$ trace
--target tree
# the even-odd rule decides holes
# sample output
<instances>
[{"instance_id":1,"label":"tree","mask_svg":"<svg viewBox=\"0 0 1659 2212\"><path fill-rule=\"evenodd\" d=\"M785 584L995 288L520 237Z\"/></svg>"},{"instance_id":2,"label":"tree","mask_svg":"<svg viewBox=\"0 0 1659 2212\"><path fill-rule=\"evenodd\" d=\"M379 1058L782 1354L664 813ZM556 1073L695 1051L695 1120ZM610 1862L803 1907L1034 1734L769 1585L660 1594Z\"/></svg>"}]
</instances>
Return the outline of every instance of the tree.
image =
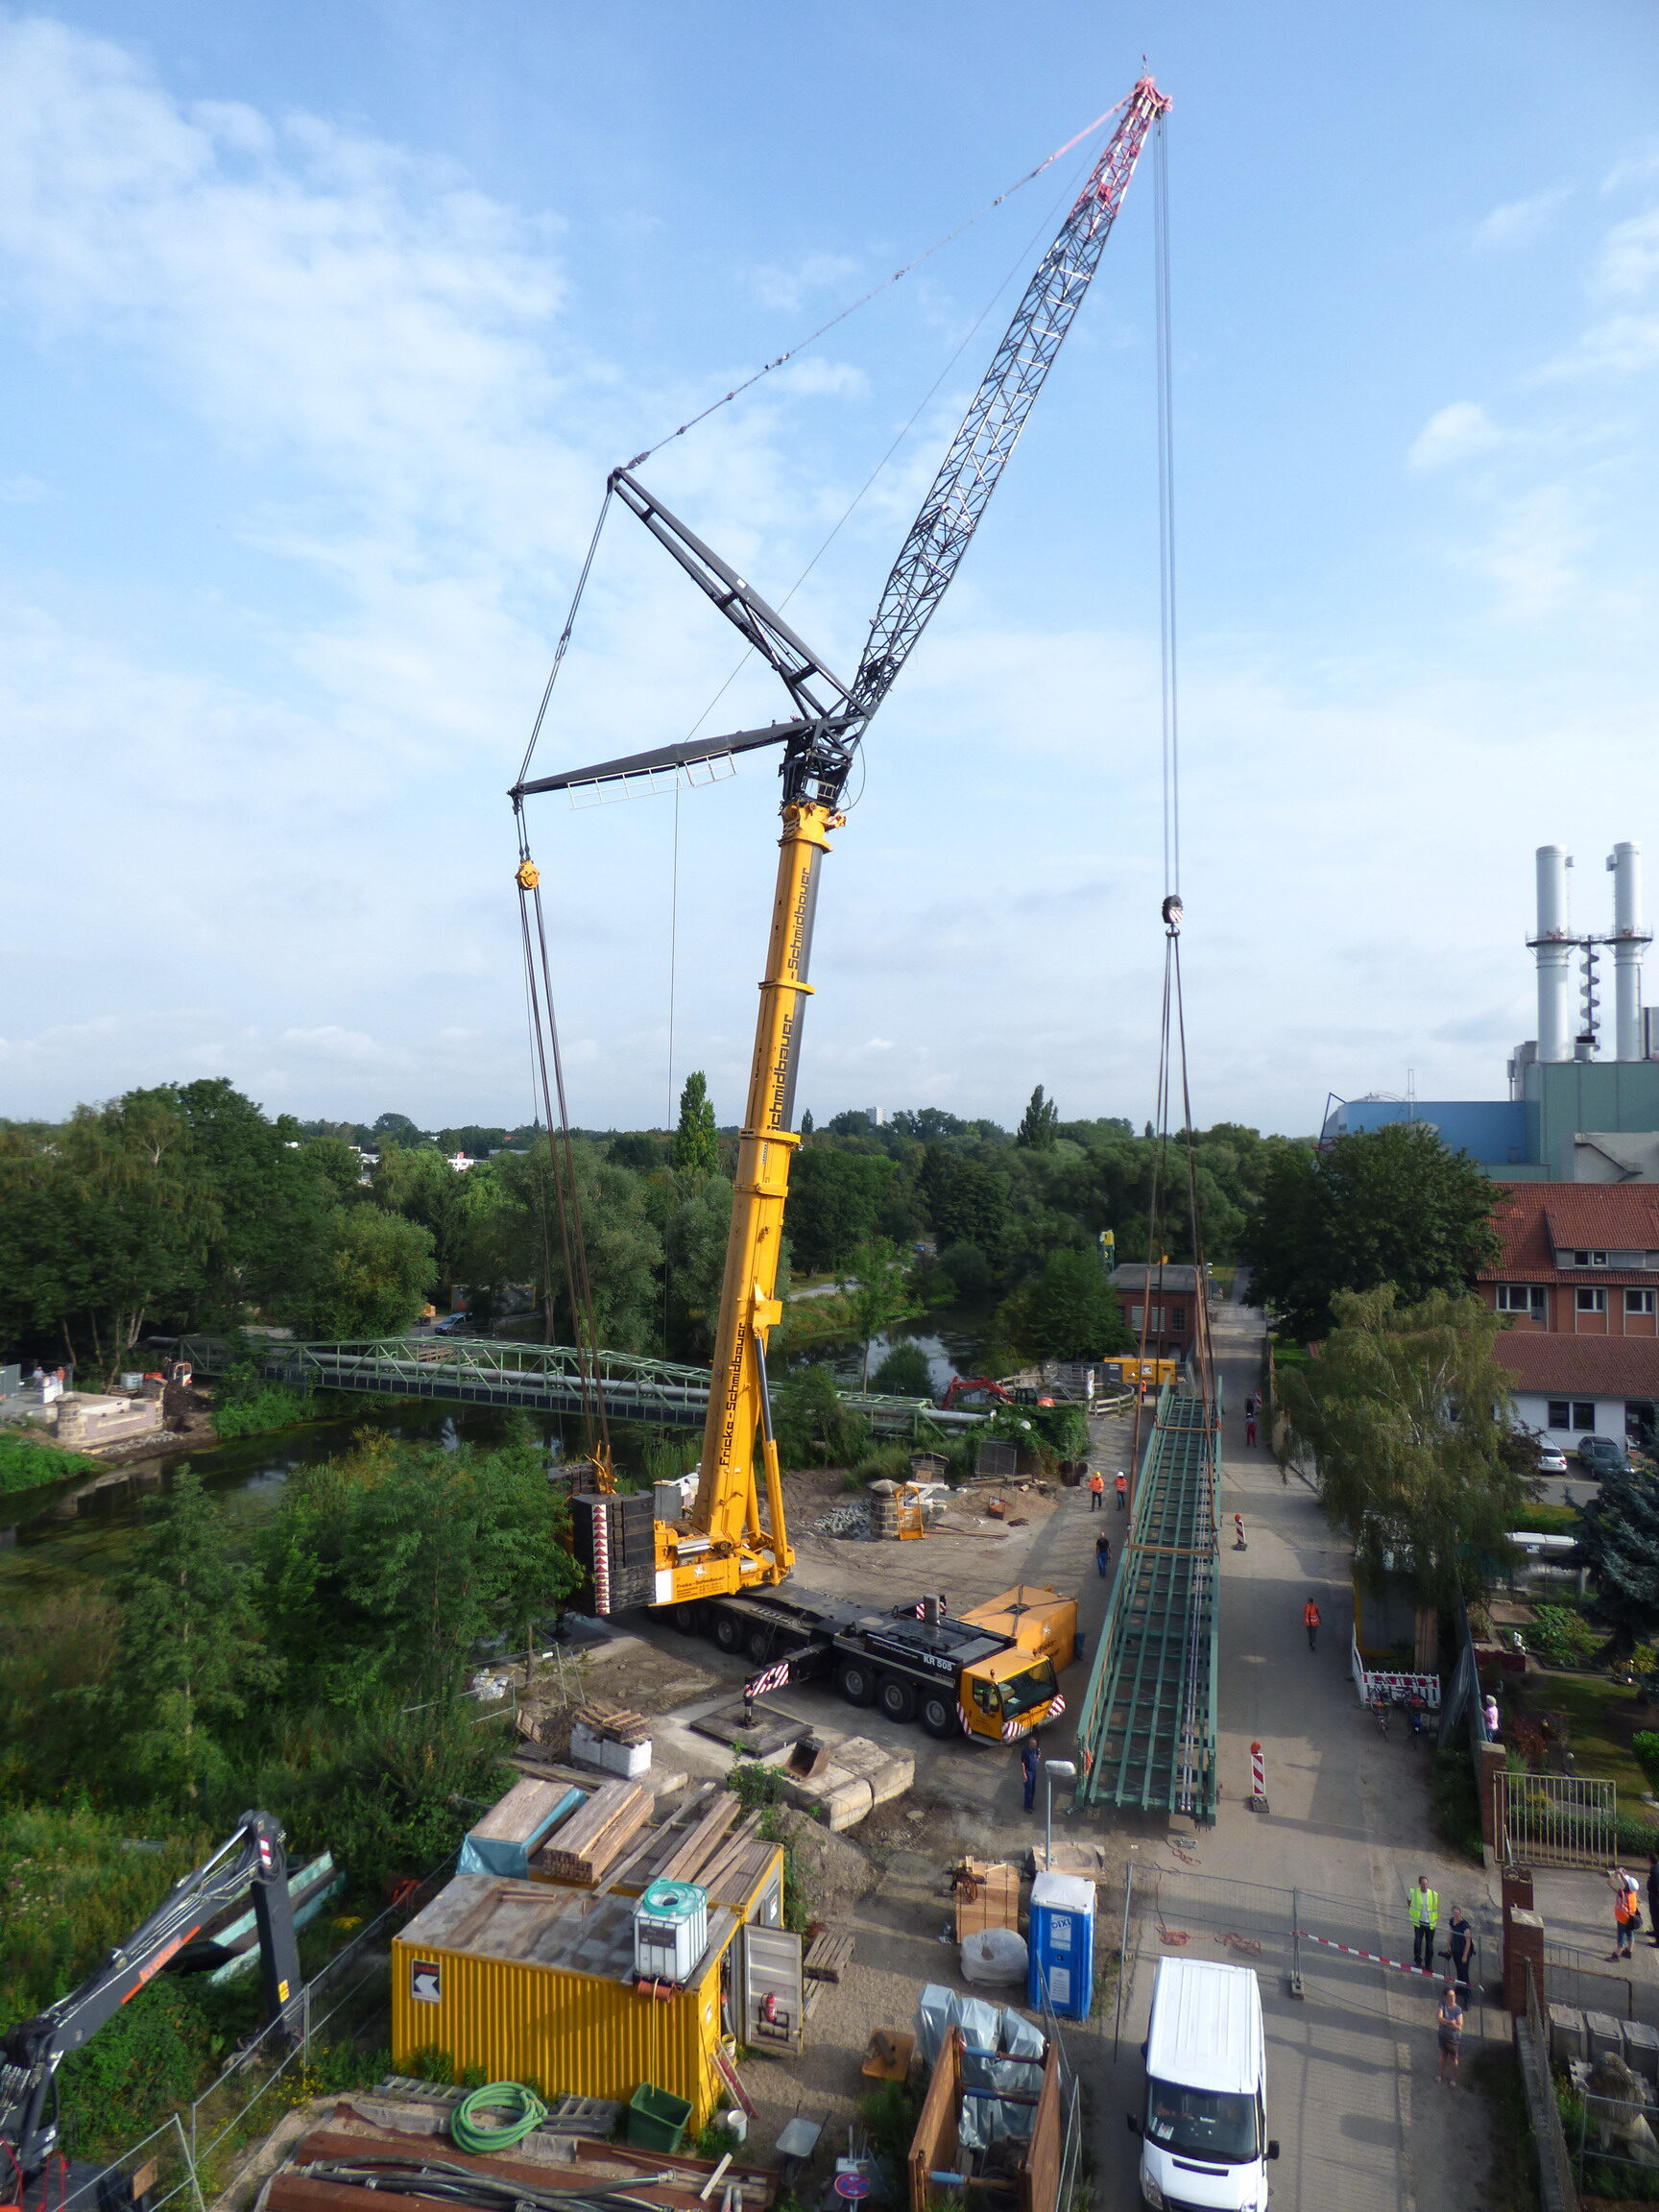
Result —
<instances>
[{"instance_id":1,"label":"tree","mask_svg":"<svg viewBox=\"0 0 1659 2212\"><path fill-rule=\"evenodd\" d=\"M498 1452L401 1445L383 1435L369 1437L345 1458L296 1472L259 1543L264 1604L271 1642L285 1657L298 1696L339 1707L396 1690L409 1701L450 1695L462 1686L475 1647L496 1637L521 1647L530 1626L575 1588L580 1575L563 1540L568 1511L546 1481L542 1454L524 1430Z\"/></svg>"},{"instance_id":2,"label":"tree","mask_svg":"<svg viewBox=\"0 0 1659 2212\"><path fill-rule=\"evenodd\" d=\"M1240 1255L1253 1268L1248 1297L1274 1310L1286 1329L1303 1339L1318 1339L1331 1326L1337 1293L1393 1284L1406 1304L1466 1288L1501 1249L1490 1221L1497 1189L1466 1154L1453 1152L1423 1123L1393 1123L1376 1131L1340 1136L1320 1154L1292 1147L1278 1154L1268 1167L1259 1209L1240 1241Z\"/></svg>"},{"instance_id":3,"label":"tree","mask_svg":"<svg viewBox=\"0 0 1659 2212\"><path fill-rule=\"evenodd\" d=\"M678 1123L672 1142L671 1161L676 1171L712 1174L718 1170L718 1141L712 1105L708 1096L706 1078L702 1070L689 1073L682 1090Z\"/></svg>"},{"instance_id":4,"label":"tree","mask_svg":"<svg viewBox=\"0 0 1659 2212\"><path fill-rule=\"evenodd\" d=\"M1005 1301L998 1317L1016 1351L1028 1358L1091 1361L1108 1353L1134 1348L1119 1304L1096 1257L1074 1249L1052 1252L1041 1272Z\"/></svg>"},{"instance_id":5,"label":"tree","mask_svg":"<svg viewBox=\"0 0 1659 2212\"><path fill-rule=\"evenodd\" d=\"M907 1266L898 1249L886 1238L871 1238L853 1254L849 1271L852 1278L844 1286L843 1299L856 1335L862 1346L863 1387L868 1389L870 1342L895 1322L916 1310Z\"/></svg>"},{"instance_id":6,"label":"tree","mask_svg":"<svg viewBox=\"0 0 1659 2212\"><path fill-rule=\"evenodd\" d=\"M912 1341L902 1341L892 1346L876 1369L869 1382L877 1392L904 1397L932 1397L933 1389L929 1360L920 1345Z\"/></svg>"},{"instance_id":7,"label":"tree","mask_svg":"<svg viewBox=\"0 0 1659 2212\"><path fill-rule=\"evenodd\" d=\"M787 1230L798 1265L811 1272L851 1265L852 1255L875 1234L882 1204L896 1171L892 1163L880 1155L841 1149L822 1140L796 1155L786 1208Z\"/></svg>"},{"instance_id":8,"label":"tree","mask_svg":"<svg viewBox=\"0 0 1659 2212\"><path fill-rule=\"evenodd\" d=\"M810 1110L803 1111L800 1122L800 1134L804 1140L812 1134L815 1125Z\"/></svg>"},{"instance_id":9,"label":"tree","mask_svg":"<svg viewBox=\"0 0 1659 2212\"><path fill-rule=\"evenodd\" d=\"M809 1364L791 1370L774 1392L775 1429L782 1466L797 1469L819 1465L853 1466L868 1453L872 1436L864 1416L842 1406L831 1375L823 1365Z\"/></svg>"},{"instance_id":10,"label":"tree","mask_svg":"<svg viewBox=\"0 0 1659 2212\"><path fill-rule=\"evenodd\" d=\"M1596 1589L1589 1616L1608 1632L1607 1657L1627 1657L1637 1643L1659 1639L1659 1479L1646 1473L1607 1471L1591 1502L1578 1507L1578 1561L1589 1569Z\"/></svg>"},{"instance_id":11,"label":"tree","mask_svg":"<svg viewBox=\"0 0 1659 2212\"><path fill-rule=\"evenodd\" d=\"M623 1351L655 1350L661 1339L661 1232L652 1216L646 1181L584 1140L572 1141L568 1154L599 1346ZM559 1176L545 1135L539 1135L522 1155L505 1155L490 1164L490 1172L498 1176L509 1206L493 1227L503 1280L541 1282L549 1341L575 1342L576 1323L564 1258L566 1233L574 1249L579 1227L572 1212L562 1229L559 1191L565 1171L562 1138Z\"/></svg>"},{"instance_id":12,"label":"tree","mask_svg":"<svg viewBox=\"0 0 1659 2212\"><path fill-rule=\"evenodd\" d=\"M664 1272L664 1353L672 1358L706 1361L710 1355L718 1313L733 1203L733 1186L722 1176L662 1177L658 1184Z\"/></svg>"},{"instance_id":13,"label":"tree","mask_svg":"<svg viewBox=\"0 0 1659 2212\"><path fill-rule=\"evenodd\" d=\"M1059 1119L1057 1107L1046 1097L1044 1087L1039 1084L1034 1090L1017 1130L1016 1144L1028 1149L1044 1149L1053 1144L1056 1139Z\"/></svg>"},{"instance_id":14,"label":"tree","mask_svg":"<svg viewBox=\"0 0 1659 2212\"><path fill-rule=\"evenodd\" d=\"M1391 1284L1364 1291L1334 1293L1334 1320L1318 1356L1305 1368L1281 1368L1278 1394L1295 1436L1311 1448L1326 1513L1352 1535L1358 1570L1374 1578L1390 1567L1410 1575L1420 1601L1444 1608L1485 1588L1507 1552L1507 1534L1531 1491L1506 1448L1512 1378L1493 1355L1502 1318L1471 1294L1437 1289L1413 1306L1401 1303Z\"/></svg>"},{"instance_id":15,"label":"tree","mask_svg":"<svg viewBox=\"0 0 1659 2212\"><path fill-rule=\"evenodd\" d=\"M375 1146L381 1146L388 1142L407 1147L416 1147L430 1141L423 1132L405 1116L395 1113L384 1113L375 1119L371 1133Z\"/></svg>"},{"instance_id":16,"label":"tree","mask_svg":"<svg viewBox=\"0 0 1659 2212\"><path fill-rule=\"evenodd\" d=\"M975 1247L996 1264L1012 1218L1009 1179L985 1164L932 1142L926 1146L918 1180L919 1193L941 1249L960 1243Z\"/></svg>"},{"instance_id":17,"label":"tree","mask_svg":"<svg viewBox=\"0 0 1659 2212\"><path fill-rule=\"evenodd\" d=\"M245 1714L252 1686L270 1677L248 1573L230 1558L222 1510L204 1494L198 1476L181 1466L168 1497L156 1508L131 1568L116 1586L122 1614L109 1695L115 1705L120 1754L141 1791L164 1801L181 1796L194 1803L226 1775L232 1761L224 1736Z\"/></svg>"},{"instance_id":18,"label":"tree","mask_svg":"<svg viewBox=\"0 0 1659 2212\"><path fill-rule=\"evenodd\" d=\"M172 1104L187 1128L193 1170L213 1196L214 1214L196 1280L188 1286L191 1322L198 1327L241 1321L248 1308L283 1310L304 1283L331 1204L337 1202L326 1168L330 1156L300 1143L298 1125L290 1117L267 1118L260 1107L223 1078L210 1078L148 1094Z\"/></svg>"},{"instance_id":19,"label":"tree","mask_svg":"<svg viewBox=\"0 0 1659 2212\"><path fill-rule=\"evenodd\" d=\"M416 1318L436 1282L433 1238L425 1228L372 1202L334 1209L326 1222L304 1306L304 1325L313 1338L344 1341L400 1334Z\"/></svg>"}]
</instances>

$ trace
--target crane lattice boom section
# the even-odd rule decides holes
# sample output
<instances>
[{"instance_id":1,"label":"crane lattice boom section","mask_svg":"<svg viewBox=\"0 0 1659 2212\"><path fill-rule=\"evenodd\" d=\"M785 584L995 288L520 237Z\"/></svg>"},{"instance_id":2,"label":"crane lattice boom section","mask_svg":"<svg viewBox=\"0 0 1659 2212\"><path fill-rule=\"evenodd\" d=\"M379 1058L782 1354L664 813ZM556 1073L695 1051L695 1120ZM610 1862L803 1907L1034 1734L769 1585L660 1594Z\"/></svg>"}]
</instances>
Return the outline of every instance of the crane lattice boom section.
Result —
<instances>
[{"instance_id":1,"label":"crane lattice boom section","mask_svg":"<svg viewBox=\"0 0 1659 2212\"><path fill-rule=\"evenodd\" d=\"M1170 104L1148 77L1137 83L1119 125L1029 285L889 576L853 689L854 705L867 716L880 703L953 576L1089 286L1148 132Z\"/></svg>"}]
</instances>

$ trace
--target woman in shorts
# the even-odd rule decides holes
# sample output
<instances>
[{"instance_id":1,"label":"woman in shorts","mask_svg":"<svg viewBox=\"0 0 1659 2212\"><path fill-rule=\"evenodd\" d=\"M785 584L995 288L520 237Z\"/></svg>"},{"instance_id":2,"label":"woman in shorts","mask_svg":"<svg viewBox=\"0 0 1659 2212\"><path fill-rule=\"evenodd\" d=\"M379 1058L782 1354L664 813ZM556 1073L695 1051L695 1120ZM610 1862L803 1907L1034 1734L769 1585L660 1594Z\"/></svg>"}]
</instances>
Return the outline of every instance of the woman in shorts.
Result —
<instances>
[{"instance_id":1,"label":"woman in shorts","mask_svg":"<svg viewBox=\"0 0 1659 2212\"><path fill-rule=\"evenodd\" d=\"M1437 2080L1456 2085L1461 2035L1465 2015L1455 1984L1448 1984L1444 1988L1436 2018L1439 2057Z\"/></svg>"}]
</instances>

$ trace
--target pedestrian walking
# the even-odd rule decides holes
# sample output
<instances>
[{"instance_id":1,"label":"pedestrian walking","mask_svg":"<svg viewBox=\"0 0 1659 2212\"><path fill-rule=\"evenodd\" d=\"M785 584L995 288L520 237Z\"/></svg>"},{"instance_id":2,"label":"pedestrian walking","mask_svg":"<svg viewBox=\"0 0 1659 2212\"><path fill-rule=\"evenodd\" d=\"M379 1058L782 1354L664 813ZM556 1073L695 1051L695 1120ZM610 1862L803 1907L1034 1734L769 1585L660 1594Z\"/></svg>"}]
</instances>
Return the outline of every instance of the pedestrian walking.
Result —
<instances>
[{"instance_id":1,"label":"pedestrian walking","mask_svg":"<svg viewBox=\"0 0 1659 2212\"><path fill-rule=\"evenodd\" d=\"M1465 2015L1455 1987L1449 1983L1444 1988L1436 2018L1438 2052L1437 2080L1456 2086L1461 2036Z\"/></svg>"},{"instance_id":2,"label":"pedestrian walking","mask_svg":"<svg viewBox=\"0 0 1659 2212\"><path fill-rule=\"evenodd\" d=\"M1235 1518L1235 1550L1241 1551L1246 1549L1245 1533L1241 1514L1236 1513Z\"/></svg>"},{"instance_id":3,"label":"pedestrian walking","mask_svg":"<svg viewBox=\"0 0 1659 2212\"><path fill-rule=\"evenodd\" d=\"M1448 1953L1459 2000L1467 2008L1472 1996L1472 1972L1475 1945L1473 1930L1463 1907L1458 1905L1452 1908L1448 1922Z\"/></svg>"},{"instance_id":4,"label":"pedestrian walking","mask_svg":"<svg viewBox=\"0 0 1659 2212\"><path fill-rule=\"evenodd\" d=\"M1650 1938L1654 1948L1659 1948L1659 1852L1650 1853L1649 1870L1647 1879Z\"/></svg>"},{"instance_id":5,"label":"pedestrian walking","mask_svg":"<svg viewBox=\"0 0 1659 2212\"><path fill-rule=\"evenodd\" d=\"M1420 1874L1417 1887L1409 1893L1408 1915L1413 1931L1413 1962L1420 1968L1431 1969L1433 1963L1434 1936L1438 1925L1439 1894L1431 1887L1427 1874Z\"/></svg>"},{"instance_id":6,"label":"pedestrian walking","mask_svg":"<svg viewBox=\"0 0 1659 2212\"><path fill-rule=\"evenodd\" d=\"M1096 1537L1094 1551L1097 1574L1102 1579L1107 1576L1111 1561L1111 1541L1103 1529Z\"/></svg>"},{"instance_id":7,"label":"pedestrian walking","mask_svg":"<svg viewBox=\"0 0 1659 2212\"><path fill-rule=\"evenodd\" d=\"M1090 1496L1090 1509L1093 1513L1102 1507L1105 1485L1103 1476L1099 1470L1094 1470L1090 1474L1087 1486Z\"/></svg>"},{"instance_id":8,"label":"pedestrian walking","mask_svg":"<svg viewBox=\"0 0 1659 2212\"><path fill-rule=\"evenodd\" d=\"M1247 1448L1255 1448L1258 1442L1256 1418L1252 1415L1246 1418L1244 1432L1244 1441Z\"/></svg>"},{"instance_id":9,"label":"pedestrian walking","mask_svg":"<svg viewBox=\"0 0 1659 2212\"><path fill-rule=\"evenodd\" d=\"M1114 1484L1118 1508L1120 1512L1126 1510L1128 1486L1126 1473L1120 1469L1116 1476Z\"/></svg>"},{"instance_id":10,"label":"pedestrian walking","mask_svg":"<svg viewBox=\"0 0 1659 2212\"><path fill-rule=\"evenodd\" d=\"M1310 1650L1315 1651L1317 1635L1321 1623L1321 1616L1316 1600L1310 1596L1305 1603L1303 1616Z\"/></svg>"},{"instance_id":11,"label":"pedestrian walking","mask_svg":"<svg viewBox=\"0 0 1659 2212\"><path fill-rule=\"evenodd\" d=\"M1035 1734L1027 1734L1022 1742L1020 1757L1020 1764L1023 1785L1023 1807L1028 1813L1033 1809L1040 1767L1040 1757Z\"/></svg>"},{"instance_id":12,"label":"pedestrian walking","mask_svg":"<svg viewBox=\"0 0 1659 2212\"><path fill-rule=\"evenodd\" d=\"M1640 1888L1635 1879L1623 1866L1616 1866L1608 1877L1614 1900L1615 1950L1607 1955L1609 1960L1631 1958L1634 1937L1641 1926Z\"/></svg>"},{"instance_id":13,"label":"pedestrian walking","mask_svg":"<svg viewBox=\"0 0 1659 2212\"><path fill-rule=\"evenodd\" d=\"M1495 1695L1489 1693L1485 1697L1482 1710L1484 1722L1488 1739L1494 1742L1498 1741L1501 1735L1500 1715Z\"/></svg>"}]
</instances>

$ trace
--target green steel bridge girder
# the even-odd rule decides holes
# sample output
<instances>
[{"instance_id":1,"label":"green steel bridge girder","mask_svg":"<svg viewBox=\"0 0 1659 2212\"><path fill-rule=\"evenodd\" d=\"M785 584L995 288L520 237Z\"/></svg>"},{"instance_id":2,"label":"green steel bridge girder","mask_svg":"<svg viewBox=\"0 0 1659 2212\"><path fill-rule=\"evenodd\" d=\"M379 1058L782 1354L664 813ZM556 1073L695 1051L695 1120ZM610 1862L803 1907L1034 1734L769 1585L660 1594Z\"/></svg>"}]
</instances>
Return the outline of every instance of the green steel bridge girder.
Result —
<instances>
[{"instance_id":1,"label":"green steel bridge girder","mask_svg":"<svg viewBox=\"0 0 1659 2212\"><path fill-rule=\"evenodd\" d=\"M1217 1430L1212 1407L1185 1383L1165 1388L1142 1458L1130 1530L1078 1719L1079 1800L1130 1810L1179 1813L1213 1821L1216 1799L1219 1537Z\"/></svg>"},{"instance_id":2,"label":"green steel bridge girder","mask_svg":"<svg viewBox=\"0 0 1659 2212\"><path fill-rule=\"evenodd\" d=\"M326 1389L554 1412L581 1412L589 1402L595 1382L611 1416L658 1426L702 1428L709 1390L709 1370L643 1356L603 1351L587 1359L574 1348L488 1338L394 1336L351 1342L269 1341L253 1354L260 1377L302 1389ZM988 1416L971 1410L935 1408L928 1400L841 1392L841 1404L865 1415L878 1434L911 1437L924 1423L953 1430L979 1426ZM194 1336L180 1339L177 1351L202 1373L216 1373L249 1351L228 1338Z\"/></svg>"}]
</instances>

